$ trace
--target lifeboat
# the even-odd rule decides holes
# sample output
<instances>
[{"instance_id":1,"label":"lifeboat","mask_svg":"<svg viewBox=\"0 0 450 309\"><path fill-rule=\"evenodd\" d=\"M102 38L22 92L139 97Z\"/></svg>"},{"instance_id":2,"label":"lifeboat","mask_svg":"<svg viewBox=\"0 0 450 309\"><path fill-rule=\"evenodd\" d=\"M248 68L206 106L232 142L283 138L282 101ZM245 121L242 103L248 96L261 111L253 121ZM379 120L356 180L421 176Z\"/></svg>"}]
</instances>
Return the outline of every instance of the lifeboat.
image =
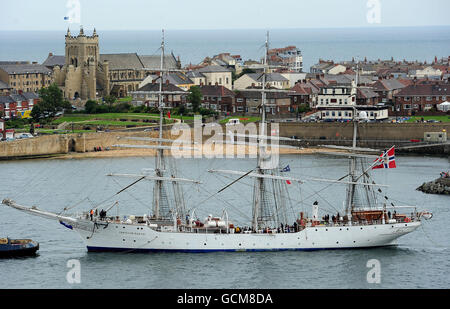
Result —
<instances>
[{"instance_id":1,"label":"lifeboat","mask_svg":"<svg viewBox=\"0 0 450 309\"><path fill-rule=\"evenodd\" d=\"M421 212L419 215L419 217L423 217L424 219L428 220L432 219L433 215L431 212Z\"/></svg>"},{"instance_id":2,"label":"lifeboat","mask_svg":"<svg viewBox=\"0 0 450 309\"><path fill-rule=\"evenodd\" d=\"M208 216L205 221L205 227L210 228L226 228L227 226L225 221L220 218L216 218L211 216Z\"/></svg>"},{"instance_id":3,"label":"lifeboat","mask_svg":"<svg viewBox=\"0 0 450 309\"><path fill-rule=\"evenodd\" d=\"M39 243L31 240L15 240L7 238L2 238L0 241L0 258L12 257L34 256L39 248Z\"/></svg>"}]
</instances>

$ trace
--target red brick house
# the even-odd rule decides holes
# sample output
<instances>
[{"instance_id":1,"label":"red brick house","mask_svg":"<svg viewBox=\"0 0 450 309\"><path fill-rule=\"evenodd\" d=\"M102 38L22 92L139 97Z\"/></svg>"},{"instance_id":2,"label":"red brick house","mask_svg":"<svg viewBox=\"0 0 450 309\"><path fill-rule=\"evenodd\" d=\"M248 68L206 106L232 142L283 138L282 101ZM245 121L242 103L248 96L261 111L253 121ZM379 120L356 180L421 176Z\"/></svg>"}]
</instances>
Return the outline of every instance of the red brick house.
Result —
<instances>
[{"instance_id":1,"label":"red brick house","mask_svg":"<svg viewBox=\"0 0 450 309\"><path fill-rule=\"evenodd\" d=\"M220 86L216 84L217 85L201 85L200 90L203 96L202 99L202 104L201 102L203 108L211 109L217 111L227 113L233 113L233 106L235 102L235 93L224 86Z\"/></svg>"},{"instance_id":2,"label":"red brick house","mask_svg":"<svg viewBox=\"0 0 450 309\"><path fill-rule=\"evenodd\" d=\"M39 98L37 94L31 92L27 92L23 93L19 91L19 94L13 94L5 96L0 96L0 113L4 119L21 118L20 113L28 110L32 110L33 106L37 104L39 100Z\"/></svg>"},{"instance_id":3,"label":"red brick house","mask_svg":"<svg viewBox=\"0 0 450 309\"><path fill-rule=\"evenodd\" d=\"M408 116L421 113L422 112L437 111L437 105L449 100L450 98L450 83L448 82L438 82L423 84L413 84L403 89L394 96L395 104L395 110L398 115L403 115Z\"/></svg>"}]
</instances>

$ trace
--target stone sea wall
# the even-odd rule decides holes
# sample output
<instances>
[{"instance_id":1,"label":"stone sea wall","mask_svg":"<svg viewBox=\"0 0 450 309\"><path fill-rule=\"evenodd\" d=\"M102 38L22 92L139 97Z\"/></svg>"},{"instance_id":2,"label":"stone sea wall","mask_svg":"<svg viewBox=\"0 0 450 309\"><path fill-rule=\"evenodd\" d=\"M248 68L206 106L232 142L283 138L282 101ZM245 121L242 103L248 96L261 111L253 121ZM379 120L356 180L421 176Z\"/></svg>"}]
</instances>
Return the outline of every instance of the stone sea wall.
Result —
<instances>
[{"instance_id":1,"label":"stone sea wall","mask_svg":"<svg viewBox=\"0 0 450 309\"><path fill-rule=\"evenodd\" d=\"M450 178L440 178L436 180L426 183L425 183L416 190L421 191L428 194L437 194L450 195Z\"/></svg>"}]
</instances>

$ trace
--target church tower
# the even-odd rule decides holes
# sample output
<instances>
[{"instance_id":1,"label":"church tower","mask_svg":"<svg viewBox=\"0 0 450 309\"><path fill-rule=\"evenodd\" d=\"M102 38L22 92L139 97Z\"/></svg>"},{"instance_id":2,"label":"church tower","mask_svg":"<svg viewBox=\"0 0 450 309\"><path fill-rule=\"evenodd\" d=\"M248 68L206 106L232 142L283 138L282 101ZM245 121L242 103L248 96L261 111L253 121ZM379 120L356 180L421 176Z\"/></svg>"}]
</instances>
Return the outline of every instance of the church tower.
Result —
<instances>
[{"instance_id":1,"label":"church tower","mask_svg":"<svg viewBox=\"0 0 450 309\"><path fill-rule=\"evenodd\" d=\"M82 27L78 36L72 36L69 29L65 37L65 51L66 65L73 65L76 67L90 66L88 65L92 62L95 66L98 64L99 56L99 39L95 29L92 36L86 36Z\"/></svg>"},{"instance_id":2,"label":"church tower","mask_svg":"<svg viewBox=\"0 0 450 309\"><path fill-rule=\"evenodd\" d=\"M79 36L72 36L69 28L65 37L65 83L65 96L69 98L85 100L96 98L96 72L98 67L99 55L99 39L95 29L92 36L86 36L82 27L80 28Z\"/></svg>"}]
</instances>

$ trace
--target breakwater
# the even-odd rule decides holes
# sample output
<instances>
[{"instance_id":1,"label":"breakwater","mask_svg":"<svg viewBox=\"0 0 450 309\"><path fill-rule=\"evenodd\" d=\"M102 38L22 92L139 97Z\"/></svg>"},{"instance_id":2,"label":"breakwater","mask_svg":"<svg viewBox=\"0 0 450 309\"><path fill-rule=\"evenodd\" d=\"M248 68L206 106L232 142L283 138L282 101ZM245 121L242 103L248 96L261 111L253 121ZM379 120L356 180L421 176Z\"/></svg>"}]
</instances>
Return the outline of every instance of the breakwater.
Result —
<instances>
[{"instance_id":1,"label":"breakwater","mask_svg":"<svg viewBox=\"0 0 450 309\"><path fill-rule=\"evenodd\" d=\"M428 194L437 194L450 195L450 178L440 178L438 179L424 184L418 188L416 190L421 191Z\"/></svg>"}]
</instances>

